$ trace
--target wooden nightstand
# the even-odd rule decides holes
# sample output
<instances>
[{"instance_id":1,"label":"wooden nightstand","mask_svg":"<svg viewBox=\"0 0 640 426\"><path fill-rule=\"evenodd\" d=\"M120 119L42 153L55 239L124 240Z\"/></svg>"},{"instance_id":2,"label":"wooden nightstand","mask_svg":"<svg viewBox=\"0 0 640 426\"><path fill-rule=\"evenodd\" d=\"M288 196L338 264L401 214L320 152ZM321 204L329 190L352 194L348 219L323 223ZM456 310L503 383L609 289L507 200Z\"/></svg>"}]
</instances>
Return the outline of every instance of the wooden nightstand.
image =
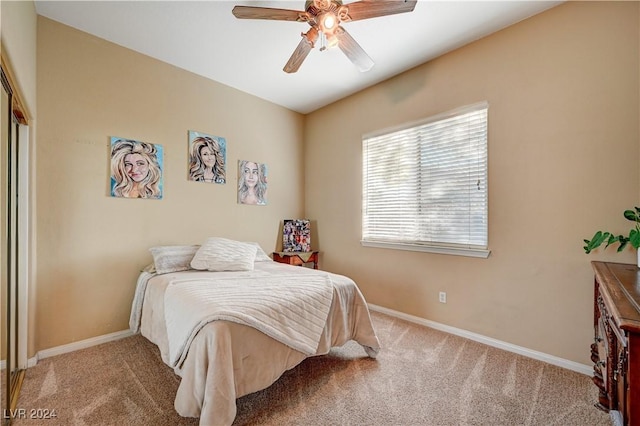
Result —
<instances>
[{"instance_id":1,"label":"wooden nightstand","mask_svg":"<svg viewBox=\"0 0 640 426\"><path fill-rule=\"evenodd\" d=\"M273 260L277 262L282 263L299 266L302 266L306 263L313 263L313 269L318 269L318 257L319 251L312 251L310 252L273 252Z\"/></svg>"}]
</instances>

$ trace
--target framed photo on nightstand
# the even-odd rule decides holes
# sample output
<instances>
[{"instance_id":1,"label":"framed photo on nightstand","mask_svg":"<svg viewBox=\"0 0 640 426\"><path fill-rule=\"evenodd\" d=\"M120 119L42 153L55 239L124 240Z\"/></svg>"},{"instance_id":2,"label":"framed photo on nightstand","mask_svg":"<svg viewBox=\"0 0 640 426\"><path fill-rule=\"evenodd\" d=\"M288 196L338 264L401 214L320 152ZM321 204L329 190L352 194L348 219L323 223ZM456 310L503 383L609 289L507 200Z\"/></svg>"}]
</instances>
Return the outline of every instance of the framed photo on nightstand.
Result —
<instances>
[{"instance_id":1,"label":"framed photo on nightstand","mask_svg":"<svg viewBox=\"0 0 640 426\"><path fill-rule=\"evenodd\" d=\"M288 219L284 220L283 229L283 252L311 252L310 221L306 219Z\"/></svg>"}]
</instances>

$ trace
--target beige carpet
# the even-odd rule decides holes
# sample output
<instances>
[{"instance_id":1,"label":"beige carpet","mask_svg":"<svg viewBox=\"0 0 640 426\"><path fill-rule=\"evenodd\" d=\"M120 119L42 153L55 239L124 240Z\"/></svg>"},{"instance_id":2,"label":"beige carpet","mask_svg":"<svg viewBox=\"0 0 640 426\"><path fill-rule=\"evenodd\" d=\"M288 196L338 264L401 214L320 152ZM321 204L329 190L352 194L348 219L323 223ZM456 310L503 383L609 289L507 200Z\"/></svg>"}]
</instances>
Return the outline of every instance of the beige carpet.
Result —
<instances>
[{"instance_id":1,"label":"beige carpet","mask_svg":"<svg viewBox=\"0 0 640 426\"><path fill-rule=\"evenodd\" d=\"M581 426L612 425L609 416L593 407L597 394L590 377L374 312L372 316L383 348L377 360L367 358L362 348L353 342L332 351L330 355L309 359L285 374L268 389L238 399L238 414L234 425L453 425L572 425ZM25 409L55 410L58 418L45 420L17 419L15 425L197 425L197 419L180 418L173 409L173 400L180 379L161 360L157 348L140 335L67 354L42 360L27 372L18 406Z\"/></svg>"}]
</instances>

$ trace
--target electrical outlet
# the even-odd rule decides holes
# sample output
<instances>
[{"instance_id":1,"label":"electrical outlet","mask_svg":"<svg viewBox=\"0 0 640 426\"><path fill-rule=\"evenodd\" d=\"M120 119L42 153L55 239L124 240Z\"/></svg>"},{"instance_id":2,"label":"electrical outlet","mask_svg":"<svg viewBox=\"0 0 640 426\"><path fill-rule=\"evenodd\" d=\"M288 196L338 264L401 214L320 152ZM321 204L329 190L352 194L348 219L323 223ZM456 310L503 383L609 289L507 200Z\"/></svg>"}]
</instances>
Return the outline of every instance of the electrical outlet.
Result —
<instances>
[{"instance_id":1,"label":"electrical outlet","mask_svg":"<svg viewBox=\"0 0 640 426\"><path fill-rule=\"evenodd\" d=\"M446 292L439 292L439 302L442 303L446 303Z\"/></svg>"}]
</instances>

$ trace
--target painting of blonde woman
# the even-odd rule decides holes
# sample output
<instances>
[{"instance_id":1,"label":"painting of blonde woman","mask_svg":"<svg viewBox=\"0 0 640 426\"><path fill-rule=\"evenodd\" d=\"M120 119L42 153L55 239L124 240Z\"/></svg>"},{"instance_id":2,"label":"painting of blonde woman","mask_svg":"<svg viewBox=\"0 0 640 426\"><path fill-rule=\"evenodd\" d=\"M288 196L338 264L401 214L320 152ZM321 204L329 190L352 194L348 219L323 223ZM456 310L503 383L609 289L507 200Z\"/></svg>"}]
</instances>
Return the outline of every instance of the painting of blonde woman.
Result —
<instances>
[{"instance_id":1,"label":"painting of blonde woman","mask_svg":"<svg viewBox=\"0 0 640 426\"><path fill-rule=\"evenodd\" d=\"M225 138L213 136L198 132L193 131L189 131L189 180L200 182L223 184L226 183L226 142Z\"/></svg>"},{"instance_id":2,"label":"painting of blonde woman","mask_svg":"<svg viewBox=\"0 0 640 426\"><path fill-rule=\"evenodd\" d=\"M162 166L163 156L162 146L134 140L115 137L111 137L111 196L116 197L132 198L161 199L163 183L162 178Z\"/></svg>"},{"instance_id":3,"label":"painting of blonde woman","mask_svg":"<svg viewBox=\"0 0 640 426\"><path fill-rule=\"evenodd\" d=\"M267 205L267 169L266 165L252 161L244 160L240 160L238 170L238 203L252 205Z\"/></svg>"}]
</instances>

